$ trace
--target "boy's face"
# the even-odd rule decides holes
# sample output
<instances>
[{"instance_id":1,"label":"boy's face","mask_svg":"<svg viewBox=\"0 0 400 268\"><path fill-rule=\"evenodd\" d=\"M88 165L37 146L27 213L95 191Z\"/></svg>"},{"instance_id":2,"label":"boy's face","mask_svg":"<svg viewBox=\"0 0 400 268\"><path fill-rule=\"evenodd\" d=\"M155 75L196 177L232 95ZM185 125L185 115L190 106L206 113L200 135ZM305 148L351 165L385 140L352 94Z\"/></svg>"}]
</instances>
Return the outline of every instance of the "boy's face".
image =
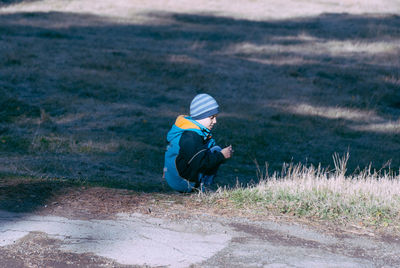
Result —
<instances>
[{"instance_id":1,"label":"boy's face","mask_svg":"<svg viewBox=\"0 0 400 268\"><path fill-rule=\"evenodd\" d=\"M206 118L206 123L205 127L206 127L211 130L213 127L217 122L216 115L211 116Z\"/></svg>"},{"instance_id":2,"label":"boy's face","mask_svg":"<svg viewBox=\"0 0 400 268\"><path fill-rule=\"evenodd\" d=\"M214 115L200 120L196 120L205 127L209 129L210 131L217 122L216 116L218 115Z\"/></svg>"}]
</instances>

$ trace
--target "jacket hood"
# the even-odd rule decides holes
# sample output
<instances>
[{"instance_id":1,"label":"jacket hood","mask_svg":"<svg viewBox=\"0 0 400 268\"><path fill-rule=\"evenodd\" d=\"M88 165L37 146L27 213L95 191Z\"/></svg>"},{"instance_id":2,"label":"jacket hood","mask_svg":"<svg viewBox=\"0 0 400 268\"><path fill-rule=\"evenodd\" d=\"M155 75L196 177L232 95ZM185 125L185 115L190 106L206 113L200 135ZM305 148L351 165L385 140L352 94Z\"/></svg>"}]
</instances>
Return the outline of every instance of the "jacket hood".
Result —
<instances>
[{"instance_id":1,"label":"jacket hood","mask_svg":"<svg viewBox=\"0 0 400 268\"><path fill-rule=\"evenodd\" d=\"M185 131L194 131L198 133L200 135L205 137L206 138L210 136L210 130L206 128L189 117L190 116L179 115L176 120L175 123L170 130L167 135L167 141L170 142L177 137L178 137Z\"/></svg>"}]
</instances>

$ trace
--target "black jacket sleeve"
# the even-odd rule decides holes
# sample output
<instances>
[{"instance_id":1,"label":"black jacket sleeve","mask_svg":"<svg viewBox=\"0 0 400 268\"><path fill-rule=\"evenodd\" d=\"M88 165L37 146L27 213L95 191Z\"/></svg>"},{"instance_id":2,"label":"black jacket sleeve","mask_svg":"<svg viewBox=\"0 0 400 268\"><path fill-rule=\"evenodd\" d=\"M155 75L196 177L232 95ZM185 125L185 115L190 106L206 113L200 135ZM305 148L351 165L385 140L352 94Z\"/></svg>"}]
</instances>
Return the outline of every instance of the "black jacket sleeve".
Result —
<instances>
[{"instance_id":1,"label":"black jacket sleeve","mask_svg":"<svg viewBox=\"0 0 400 268\"><path fill-rule=\"evenodd\" d=\"M220 164L224 162L225 158L221 152L211 152L207 145L207 141L204 141L203 137L193 131L185 131L182 135L179 142L180 150L178 155L176 159L176 166L180 176L190 181L194 182L198 182L198 177L199 173L207 174L208 175L215 174Z\"/></svg>"}]
</instances>

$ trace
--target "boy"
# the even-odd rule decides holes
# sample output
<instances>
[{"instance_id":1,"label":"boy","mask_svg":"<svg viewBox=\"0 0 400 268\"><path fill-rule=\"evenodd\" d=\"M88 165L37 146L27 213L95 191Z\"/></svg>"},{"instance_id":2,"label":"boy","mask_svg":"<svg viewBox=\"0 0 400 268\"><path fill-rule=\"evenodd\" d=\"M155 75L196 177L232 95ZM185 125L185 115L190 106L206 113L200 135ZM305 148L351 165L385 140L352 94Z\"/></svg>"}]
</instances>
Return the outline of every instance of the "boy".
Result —
<instances>
[{"instance_id":1,"label":"boy","mask_svg":"<svg viewBox=\"0 0 400 268\"><path fill-rule=\"evenodd\" d=\"M215 175L220 165L227 159L231 158L233 151L231 145L223 149L216 145L214 139L211 138L211 130L217 121L216 117L219 112L219 106L214 98L207 94L198 94L192 101L190 107L190 116L178 116L175 123L167 135L168 146L165 155L164 177L171 188L180 192L191 192L192 190L201 186L200 190L204 190L203 186L210 186Z\"/></svg>"}]
</instances>

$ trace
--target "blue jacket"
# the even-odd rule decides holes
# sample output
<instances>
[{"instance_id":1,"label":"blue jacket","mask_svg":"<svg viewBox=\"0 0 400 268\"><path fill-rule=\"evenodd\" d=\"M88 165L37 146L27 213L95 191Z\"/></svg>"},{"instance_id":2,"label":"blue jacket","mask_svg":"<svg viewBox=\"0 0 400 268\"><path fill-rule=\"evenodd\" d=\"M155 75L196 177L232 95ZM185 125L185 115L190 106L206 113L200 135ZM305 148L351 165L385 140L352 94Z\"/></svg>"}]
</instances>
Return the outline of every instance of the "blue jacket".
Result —
<instances>
[{"instance_id":1,"label":"blue jacket","mask_svg":"<svg viewBox=\"0 0 400 268\"><path fill-rule=\"evenodd\" d=\"M225 159L221 152L211 152L209 149L215 145L215 141L211 137L210 130L188 117L183 116L179 116L167 135L167 140L168 144L165 156L164 175L169 186L174 189L181 192L188 192L192 191L194 187L198 187L198 175L200 172L205 174L214 172ZM183 143L184 147L180 148Z\"/></svg>"}]
</instances>

